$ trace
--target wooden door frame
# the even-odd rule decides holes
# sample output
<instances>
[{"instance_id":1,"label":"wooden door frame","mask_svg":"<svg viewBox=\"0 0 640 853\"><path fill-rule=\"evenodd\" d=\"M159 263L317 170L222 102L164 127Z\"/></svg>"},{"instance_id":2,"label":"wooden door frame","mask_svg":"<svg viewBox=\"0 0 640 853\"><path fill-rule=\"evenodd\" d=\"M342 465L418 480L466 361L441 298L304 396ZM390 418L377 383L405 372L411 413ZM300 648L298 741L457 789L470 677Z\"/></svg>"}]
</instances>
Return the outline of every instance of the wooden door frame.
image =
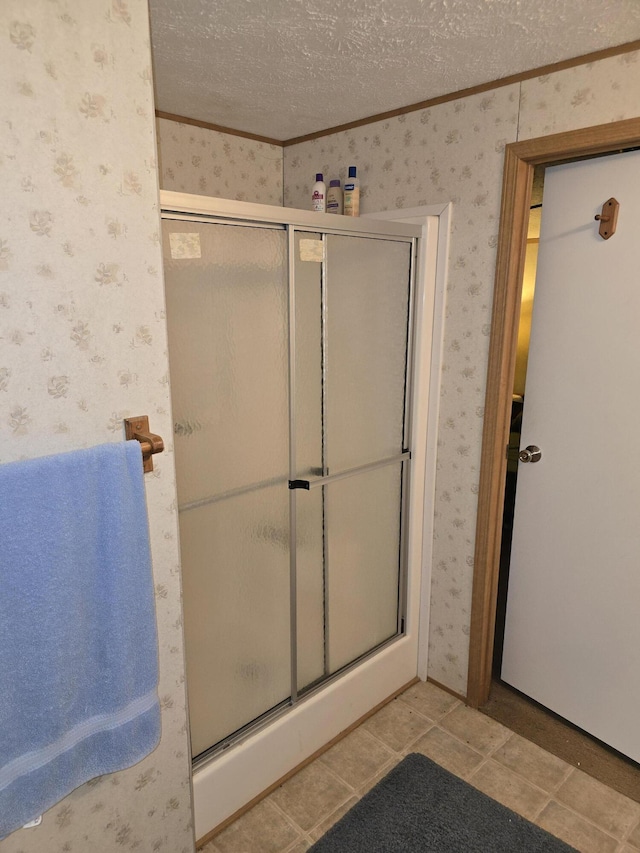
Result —
<instances>
[{"instance_id":1,"label":"wooden door frame","mask_svg":"<svg viewBox=\"0 0 640 853\"><path fill-rule=\"evenodd\" d=\"M467 703L477 708L486 702L490 693L503 511L508 443L521 295L534 168L623 150L640 146L640 117L510 144L506 146L487 381L479 489L472 598Z\"/></svg>"}]
</instances>

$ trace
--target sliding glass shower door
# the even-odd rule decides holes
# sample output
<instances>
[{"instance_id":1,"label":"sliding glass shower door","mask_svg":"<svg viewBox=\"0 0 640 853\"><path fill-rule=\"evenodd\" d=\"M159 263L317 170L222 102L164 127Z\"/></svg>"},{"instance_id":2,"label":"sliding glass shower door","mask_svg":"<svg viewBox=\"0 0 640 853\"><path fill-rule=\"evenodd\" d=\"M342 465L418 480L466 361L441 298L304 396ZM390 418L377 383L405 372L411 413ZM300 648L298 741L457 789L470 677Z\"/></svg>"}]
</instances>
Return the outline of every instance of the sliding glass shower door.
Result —
<instances>
[{"instance_id":1,"label":"sliding glass shower door","mask_svg":"<svg viewBox=\"0 0 640 853\"><path fill-rule=\"evenodd\" d=\"M184 598L188 690L193 755L199 754L290 696L288 461L288 290L285 229L164 221L166 290Z\"/></svg>"},{"instance_id":2,"label":"sliding glass shower door","mask_svg":"<svg viewBox=\"0 0 640 853\"><path fill-rule=\"evenodd\" d=\"M314 541L323 545L315 557L323 578L323 661L319 677L329 676L396 634L399 628L402 474L407 462L405 424L411 258L411 243L356 236L314 235L317 251L310 250L310 235L297 234L295 252L296 353L295 376L296 400L294 477L304 486L297 491L296 512L305 516L305 530L315 531ZM304 686L306 670L299 672Z\"/></svg>"},{"instance_id":3,"label":"sliding glass shower door","mask_svg":"<svg viewBox=\"0 0 640 853\"><path fill-rule=\"evenodd\" d=\"M198 757L227 742L251 724L295 703L299 697L402 632L405 500L409 457L407 419L413 240L306 230L291 226L173 218L162 221L183 576L188 691L193 755Z\"/></svg>"}]
</instances>

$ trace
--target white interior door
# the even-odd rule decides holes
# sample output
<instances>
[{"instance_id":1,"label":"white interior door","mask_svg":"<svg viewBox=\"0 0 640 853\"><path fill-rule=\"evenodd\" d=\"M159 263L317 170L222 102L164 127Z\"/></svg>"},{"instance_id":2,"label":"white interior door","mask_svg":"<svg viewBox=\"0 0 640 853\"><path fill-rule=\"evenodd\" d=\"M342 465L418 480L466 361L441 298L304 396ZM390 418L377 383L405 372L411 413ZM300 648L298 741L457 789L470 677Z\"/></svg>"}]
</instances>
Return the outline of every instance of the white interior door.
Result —
<instances>
[{"instance_id":1,"label":"white interior door","mask_svg":"<svg viewBox=\"0 0 640 853\"><path fill-rule=\"evenodd\" d=\"M640 698L640 521L640 458L634 447L635 427L640 421L640 397L638 393L640 290L637 271L640 259L640 151L636 151L549 168L546 172L538 265L520 449L536 444L543 452L539 462L519 465L506 618L502 680L636 761L640 761L640 729L636 720ZM621 203L617 231L607 240L600 238L594 217L611 196Z\"/></svg>"}]
</instances>

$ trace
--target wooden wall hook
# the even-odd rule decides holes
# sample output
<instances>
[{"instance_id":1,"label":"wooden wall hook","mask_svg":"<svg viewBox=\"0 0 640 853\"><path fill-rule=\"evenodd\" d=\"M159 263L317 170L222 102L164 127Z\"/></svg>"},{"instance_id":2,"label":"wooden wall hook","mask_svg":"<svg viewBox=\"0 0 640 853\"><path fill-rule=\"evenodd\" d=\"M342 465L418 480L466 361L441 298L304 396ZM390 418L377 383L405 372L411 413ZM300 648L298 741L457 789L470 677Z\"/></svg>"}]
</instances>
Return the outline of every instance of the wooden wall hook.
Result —
<instances>
[{"instance_id":1,"label":"wooden wall hook","mask_svg":"<svg viewBox=\"0 0 640 853\"><path fill-rule=\"evenodd\" d=\"M599 234L603 239L608 239L615 233L617 222L619 207L618 201L612 197L603 204L601 213L595 216L595 220L600 221Z\"/></svg>"},{"instance_id":2,"label":"wooden wall hook","mask_svg":"<svg viewBox=\"0 0 640 853\"><path fill-rule=\"evenodd\" d=\"M143 469L145 473L153 470L153 454L159 453L164 450L164 443L162 438L158 435L151 433L149 429L149 420L148 416L139 416L137 417L124 419L125 431L125 436L127 440L135 439L140 442L142 450L143 460Z\"/></svg>"}]
</instances>

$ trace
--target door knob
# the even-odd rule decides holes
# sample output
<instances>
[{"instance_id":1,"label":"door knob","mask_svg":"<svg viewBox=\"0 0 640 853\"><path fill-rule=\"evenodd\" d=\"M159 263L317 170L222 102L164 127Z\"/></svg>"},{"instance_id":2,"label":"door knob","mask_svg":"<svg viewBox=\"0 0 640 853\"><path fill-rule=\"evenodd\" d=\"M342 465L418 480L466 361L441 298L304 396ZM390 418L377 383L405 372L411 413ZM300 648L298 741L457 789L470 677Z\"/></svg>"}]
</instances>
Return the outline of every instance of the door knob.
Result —
<instances>
[{"instance_id":1,"label":"door knob","mask_svg":"<svg viewBox=\"0 0 640 853\"><path fill-rule=\"evenodd\" d=\"M525 449L521 450L519 453L519 460L524 463L533 463L537 462L541 459L542 453L539 447L534 445L530 445Z\"/></svg>"}]
</instances>

